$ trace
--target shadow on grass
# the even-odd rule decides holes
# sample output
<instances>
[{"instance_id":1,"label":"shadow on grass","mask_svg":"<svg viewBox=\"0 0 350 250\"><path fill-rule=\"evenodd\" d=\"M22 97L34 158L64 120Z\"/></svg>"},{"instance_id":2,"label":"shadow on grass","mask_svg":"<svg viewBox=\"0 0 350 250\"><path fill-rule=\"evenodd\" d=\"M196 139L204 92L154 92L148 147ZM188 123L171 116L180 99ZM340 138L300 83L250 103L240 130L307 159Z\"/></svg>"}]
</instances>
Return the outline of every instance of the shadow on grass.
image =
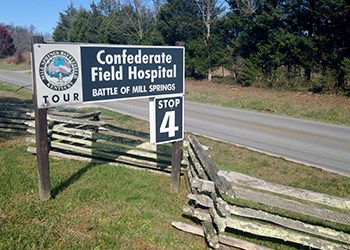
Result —
<instances>
[{"instance_id":1,"label":"shadow on grass","mask_svg":"<svg viewBox=\"0 0 350 250\"><path fill-rule=\"evenodd\" d=\"M75 182L79 180L82 176L98 164L94 163L90 163L75 173L71 175L68 179L62 182L56 187L52 189L51 196L52 199L55 199L57 196L59 194Z\"/></svg>"},{"instance_id":2,"label":"shadow on grass","mask_svg":"<svg viewBox=\"0 0 350 250\"><path fill-rule=\"evenodd\" d=\"M0 103L7 104L16 104L21 105L25 104L30 105L32 104L32 100L30 99L23 99L15 97L12 97L0 96ZM15 91L21 90L19 89Z\"/></svg>"},{"instance_id":3,"label":"shadow on grass","mask_svg":"<svg viewBox=\"0 0 350 250\"><path fill-rule=\"evenodd\" d=\"M0 132L0 142L6 142L4 141L8 140L18 137L23 136L23 133L12 133Z\"/></svg>"}]
</instances>

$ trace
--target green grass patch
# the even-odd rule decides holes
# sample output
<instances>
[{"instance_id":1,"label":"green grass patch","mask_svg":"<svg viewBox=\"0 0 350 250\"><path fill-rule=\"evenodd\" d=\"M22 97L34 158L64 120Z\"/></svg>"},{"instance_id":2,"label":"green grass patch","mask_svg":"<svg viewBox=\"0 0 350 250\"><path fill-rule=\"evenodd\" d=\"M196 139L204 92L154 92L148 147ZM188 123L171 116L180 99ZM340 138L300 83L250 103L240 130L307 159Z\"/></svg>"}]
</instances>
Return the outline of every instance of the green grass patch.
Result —
<instances>
[{"instance_id":1,"label":"green grass patch","mask_svg":"<svg viewBox=\"0 0 350 250\"><path fill-rule=\"evenodd\" d=\"M205 249L206 245L204 239L179 231L171 226L171 221L187 221L182 215L182 207L187 201L185 183L181 181L181 192L178 196L170 192L170 176L143 171L128 169L122 166L97 165L74 161L50 159L51 185L52 199L44 202L39 200L38 193L38 177L35 156L26 151L25 136L0 133L0 249L42 249L46 248L61 249ZM111 123L122 127L129 126L139 131L146 131L148 127L147 122L138 120L131 117L103 110L103 114L112 118ZM16 86L0 83L0 100L26 100L30 101L27 90L23 90L25 94L19 93ZM83 112L90 112L96 109L87 109Z\"/></svg>"},{"instance_id":2,"label":"green grass patch","mask_svg":"<svg viewBox=\"0 0 350 250\"><path fill-rule=\"evenodd\" d=\"M25 88L21 88L15 85L2 82L0 82L0 100L4 100L13 101L15 100L25 102L31 102L32 100L32 92L29 90Z\"/></svg>"},{"instance_id":3,"label":"green grass patch","mask_svg":"<svg viewBox=\"0 0 350 250\"><path fill-rule=\"evenodd\" d=\"M145 171L132 170L122 167L113 167L106 165L96 165L64 160L50 159L52 192L53 199L42 203L38 198L36 161L34 156L26 152L26 147L23 136L8 136L0 141L0 249L48 248L61 249L85 249L90 248L113 249L205 249L205 244L203 239L179 231L171 227L171 222L175 220L183 220L181 208L186 202L184 182L181 188L182 192L179 196L170 193L170 176L155 174Z\"/></svg>"},{"instance_id":4,"label":"green grass patch","mask_svg":"<svg viewBox=\"0 0 350 250\"><path fill-rule=\"evenodd\" d=\"M319 168L307 166L286 160L282 158L270 156L262 153L257 152L230 144L206 138L207 137L198 137L198 138L202 144L210 147L209 153L214 162L220 169L228 171L235 171L270 182L278 184L301 188L313 191L341 197L350 198L350 178L342 175L326 171Z\"/></svg>"}]
</instances>

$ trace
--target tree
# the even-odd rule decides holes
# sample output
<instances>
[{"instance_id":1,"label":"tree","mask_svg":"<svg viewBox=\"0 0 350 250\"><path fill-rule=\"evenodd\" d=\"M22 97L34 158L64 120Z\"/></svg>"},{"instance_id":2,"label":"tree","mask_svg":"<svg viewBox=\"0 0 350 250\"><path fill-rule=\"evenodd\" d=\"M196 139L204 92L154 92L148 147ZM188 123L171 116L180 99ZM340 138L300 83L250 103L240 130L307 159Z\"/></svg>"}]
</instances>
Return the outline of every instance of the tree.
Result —
<instances>
[{"instance_id":1,"label":"tree","mask_svg":"<svg viewBox=\"0 0 350 250\"><path fill-rule=\"evenodd\" d=\"M15 51L16 53L16 48L14 44L13 39L11 35L8 31L5 26L0 25L0 58L3 58L14 55Z\"/></svg>"},{"instance_id":2,"label":"tree","mask_svg":"<svg viewBox=\"0 0 350 250\"><path fill-rule=\"evenodd\" d=\"M16 52L19 53L29 52L31 49L31 41L33 33L34 33L35 27L32 25L28 27L24 26L20 26L6 25L7 30L8 30L12 37L16 48Z\"/></svg>"},{"instance_id":3,"label":"tree","mask_svg":"<svg viewBox=\"0 0 350 250\"><path fill-rule=\"evenodd\" d=\"M91 18L91 13L84 8L82 6L76 13L70 29L68 33L68 40L72 42L84 42L82 43L97 42L90 39L92 38L90 30L90 25L93 21Z\"/></svg>"},{"instance_id":4,"label":"tree","mask_svg":"<svg viewBox=\"0 0 350 250\"><path fill-rule=\"evenodd\" d=\"M145 34L151 29L154 19L152 18L153 14L147 6L148 1L138 0L127 0L127 4L123 5L122 10L122 14L124 18L123 26L130 37L133 42L140 43L144 40Z\"/></svg>"},{"instance_id":5,"label":"tree","mask_svg":"<svg viewBox=\"0 0 350 250\"><path fill-rule=\"evenodd\" d=\"M220 3L223 1L213 0L168 0L162 7L159 12L156 28L162 35L165 43L169 45L175 45L176 41L184 41L186 48L186 74L199 78L207 77L211 81L211 69L223 64L222 58L226 58L225 51L226 47L224 43L220 14L222 10Z\"/></svg>"},{"instance_id":6,"label":"tree","mask_svg":"<svg viewBox=\"0 0 350 250\"><path fill-rule=\"evenodd\" d=\"M190 0L172 0L166 2L162 7L159 12L158 16L158 20L156 26L162 35L166 44L169 45L175 45L175 41L185 41L186 43L191 40L196 39L202 35L202 27L201 16L197 7L194 1Z\"/></svg>"},{"instance_id":7,"label":"tree","mask_svg":"<svg viewBox=\"0 0 350 250\"><path fill-rule=\"evenodd\" d=\"M336 81L334 87L341 90L348 88L348 92L350 93L350 84L346 85L346 78L347 72L346 67L343 67L350 58L350 2L347 0L319 0L321 1L316 1L315 6L318 23L315 29L316 38L316 42L322 52L320 57L323 68L334 71Z\"/></svg>"},{"instance_id":8,"label":"tree","mask_svg":"<svg viewBox=\"0 0 350 250\"><path fill-rule=\"evenodd\" d=\"M109 16L116 12L119 8L120 6L120 2L117 3L116 0L100 0L100 1L97 6L100 11L102 15L107 16Z\"/></svg>"},{"instance_id":9,"label":"tree","mask_svg":"<svg viewBox=\"0 0 350 250\"><path fill-rule=\"evenodd\" d=\"M249 15L250 15L256 12L259 6L262 1L260 0L225 0L234 12L239 13L240 16Z\"/></svg>"},{"instance_id":10,"label":"tree","mask_svg":"<svg viewBox=\"0 0 350 250\"><path fill-rule=\"evenodd\" d=\"M154 18L156 24L157 21L159 12L164 3L165 0L152 0L153 4L154 14Z\"/></svg>"},{"instance_id":11,"label":"tree","mask_svg":"<svg viewBox=\"0 0 350 250\"><path fill-rule=\"evenodd\" d=\"M207 56L204 54L207 48L203 47L202 33L203 29L203 24L201 20L201 15L194 0L168 0L162 7L159 12L156 28L163 38L165 44L172 46L175 45L176 41L184 41L186 48L186 74L194 77L198 77L202 78L206 71L202 68L206 67ZM205 49L201 50L201 48Z\"/></svg>"},{"instance_id":12,"label":"tree","mask_svg":"<svg viewBox=\"0 0 350 250\"><path fill-rule=\"evenodd\" d=\"M102 26L103 26L102 30L103 40L105 42L117 44L141 44L145 43L146 35L148 33L151 31L154 23L154 16L152 11L147 5L148 1L136 0L127 0L122 4L118 4L114 12L104 18Z\"/></svg>"},{"instance_id":13,"label":"tree","mask_svg":"<svg viewBox=\"0 0 350 250\"><path fill-rule=\"evenodd\" d=\"M204 43L207 47L207 54L209 65L208 63L207 71L207 75L208 81L212 81L212 72L211 72L213 65L212 57L213 55L213 48L210 46L214 44L211 42L212 32L212 26L214 22L216 22L219 15L223 10L220 6L217 6L222 2L218 0L195 0L195 2L200 12L202 17L202 21L204 25L203 36Z\"/></svg>"},{"instance_id":14,"label":"tree","mask_svg":"<svg viewBox=\"0 0 350 250\"><path fill-rule=\"evenodd\" d=\"M99 43L103 41L102 33L102 24L104 21L105 15L104 17L96 4L92 3L89 11L82 7L75 13L74 19L71 25L71 29L69 30L68 37L69 41L76 42L95 43Z\"/></svg>"},{"instance_id":15,"label":"tree","mask_svg":"<svg viewBox=\"0 0 350 250\"><path fill-rule=\"evenodd\" d=\"M69 41L68 34L69 33L77 11L74 7L72 0L67 8L63 13L59 13L59 20L57 25L54 30L53 35L53 37L54 41L59 42L65 42Z\"/></svg>"},{"instance_id":16,"label":"tree","mask_svg":"<svg viewBox=\"0 0 350 250\"><path fill-rule=\"evenodd\" d=\"M87 22L89 23L89 26L87 31L89 35L88 36L88 41L94 43L98 43L102 42L102 36L101 38L102 30L102 25L104 18L106 18L99 9L97 5L93 3L89 5L91 9L89 13L90 14L90 18Z\"/></svg>"}]
</instances>

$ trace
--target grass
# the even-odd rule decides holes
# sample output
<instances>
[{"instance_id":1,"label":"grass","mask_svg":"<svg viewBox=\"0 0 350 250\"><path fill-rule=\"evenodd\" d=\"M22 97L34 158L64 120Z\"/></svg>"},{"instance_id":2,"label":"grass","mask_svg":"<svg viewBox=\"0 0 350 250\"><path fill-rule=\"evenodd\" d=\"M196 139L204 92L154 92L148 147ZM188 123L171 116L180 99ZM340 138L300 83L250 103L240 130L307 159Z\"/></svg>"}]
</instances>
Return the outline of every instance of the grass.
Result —
<instances>
[{"instance_id":1,"label":"grass","mask_svg":"<svg viewBox=\"0 0 350 250\"><path fill-rule=\"evenodd\" d=\"M123 167L113 167L106 165L96 165L73 161L50 159L52 200L43 202L38 199L38 186L36 162L36 158L26 151L25 136L13 135L0 133L0 249L87 249L91 248L98 249L206 249L206 244L202 238L181 232L171 226L171 221L188 221L182 217L182 207L187 201L185 183L181 181L181 192L178 196L170 193L170 176L142 171L128 169ZM16 88L6 84L0 83L0 99L12 99L30 101L30 91L16 92ZM128 126L132 124L136 130L148 130L145 122L124 115L103 111L104 115L112 116L120 126Z\"/></svg>"},{"instance_id":2,"label":"grass","mask_svg":"<svg viewBox=\"0 0 350 250\"><path fill-rule=\"evenodd\" d=\"M31 65L30 63L31 61L30 54L28 51L27 53L21 54L17 54L13 56L2 59L0 59L0 69L6 70L17 71L25 70L29 70L31 69Z\"/></svg>"},{"instance_id":3,"label":"grass","mask_svg":"<svg viewBox=\"0 0 350 250\"><path fill-rule=\"evenodd\" d=\"M52 190L54 199L44 202L38 201L37 188L37 175L35 157L27 152L23 136L8 136L0 142L0 245L0 249L29 249L33 248L76 249L96 248L107 249L204 249L205 243L199 238L181 232L171 227L171 221L176 220L183 220L181 210L182 205L186 202L185 187L181 187L182 193L176 196L170 192L170 176L158 175L145 171L132 170L121 167L113 167L106 165L94 165L73 161L50 159Z\"/></svg>"},{"instance_id":4,"label":"grass","mask_svg":"<svg viewBox=\"0 0 350 250\"><path fill-rule=\"evenodd\" d=\"M29 65L23 64L16 64L2 63L0 60L0 69L4 70L15 71L30 70L30 65L28 64Z\"/></svg>"},{"instance_id":5,"label":"grass","mask_svg":"<svg viewBox=\"0 0 350 250\"><path fill-rule=\"evenodd\" d=\"M315 94L304 92L296 92L280 90L258 88L256 87L241 87L236 85L228 84L210 83L206 81L199 81L187 80L186 85L186 100L217 105L232 108L244 109L289 116L293 117L320 121L330 123L350 126L350 98L345 96L328 95Z\"/></svg>"},{"instance_id":6,"label":"grass","mask_svg":"<svg viewBox=\"0 0 350 250\"><path fill-rule=\"evenodd\" d=\"M11 100L21 100L27 102L31 102L32 97L32 93L26 89L22 88L20 88L17 86L11 84L0 82L0 99L4 100L6 99L10 101Z\"/></svg>"},{"instance_id":7,"label":"grass","mask_svg":"<svg viewBox=\"0 0 350 250\"><path fill-rule=\"evenodd\" d=\"M257 152L230 144L202 137L198 137L199 141L210 148L208 152L215 163L220 169L227 171L234 171L242 173L274 183L289 186L296 187L350 199L350 178L339 174L293 162L288 161L282 158L270 156L262 153Z\"/></svg>"},{"instance_id":8,"label":"grass","mask_svg":"<svg viewBox=\"0 0 350 250\"><path fill-rule=\"evenodd\" d=\"M38 200L36 160L34 156L26 152L26 145L24 136L0 134L0 249L30 249L34 248L73 249L93 248L98 249L206 249L204 239L184 233L172 228L170 223L177 220L189 223L189 220L182 217L181 207L187 203L184 183L181 181L181 193L177 195L170 194L170 177L143 171L132 170L122 167L113 167L106 165L95 165L72 161L50 159L52 195L53 199L43 202ZM198 137L201 143L210 147L209 154L220 169L240 172L275 183L297 187L350 199L350 178L315 168L295 163L203 137ZM148 132L148 123L131 117L102 109L102 115L109 115L118 126ZM16 91L16 87L0 83L0 97L10 97L30 101L31 95L27 90ZM276 249L295 249L299 246L285 246L279 242L273 243L260 239L256 243ZM96 108L86 108L84 112L96 111Z\"/></svg>"}]
</instances>

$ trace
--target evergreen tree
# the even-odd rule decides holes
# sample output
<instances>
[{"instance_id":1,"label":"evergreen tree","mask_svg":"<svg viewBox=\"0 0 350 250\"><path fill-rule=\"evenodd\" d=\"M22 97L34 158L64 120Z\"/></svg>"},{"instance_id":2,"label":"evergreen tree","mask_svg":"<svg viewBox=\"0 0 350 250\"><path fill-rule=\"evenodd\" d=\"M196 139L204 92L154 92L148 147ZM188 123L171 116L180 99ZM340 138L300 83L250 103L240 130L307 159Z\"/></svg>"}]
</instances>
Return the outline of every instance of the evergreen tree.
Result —
<instances>
[{"instance_id":1,"label":"evergreen tree","mask_svg":"<svg viewBox=\"0 0 350 250\"><path fill-rule=\"evenodd\" d=\"M72 42L80 42L85 43L94 42L90 40L91 36L91 35L89 31L90 28L91 16L90 12L85 9L86 8L81 7L76 13L70 29L68 33L68 40Z\"/></svg>"},{"instance_id":2,"label":"evergreen tree","mask_svg":"<svg viewBox=\"0 0 350 250\"><path fill-rule=\"evenodd\" d=\"M63 13L59 13L59 20L57 25L54 30L53 35L53 37L54 41L59 42L65 42L69 41L68 34L71 28L77 10L74 8L72 0L67 8Z\"/></svg>"},{"instance_id":3,"label":"evergreen tree","mask_svg":"<svg viewBox=\"0 0 350 250\"><path fill-rule=\"evenodd\" d=\"M103 23L103 16L98 8L96 4L92 3L90 6L91 10L89 11L82 7L76 13L70 30L68 34L69 41L76 42L95 43L99 43L103 41L101 24Z\"/></svg>"},{"instance_id":4,"label":"evergreen tree","mask_svg":"<svg viewBox=\"0 0 350 250\"><path fill-rule=\"evenodd\" d=\"M175 41L185 41L186 43L191 40L200 38L202 36L203 24L201 21L201 15L197 7L195 2L192 0L171 0L164 4L159 12L158 20L156 25L158 29L162 35L166 44L171 45L175 45Z\"/></svg>"},{"instance_id":5,"label":"evergreen tree","mask_svg":"<svg viewBox=\"0 0 350 250\"><path fill-rule=\"evenodd\" d=\"M100 1L97 6L101 14L105 16L109 16L115 13L120 7L120 2L117 3L116 0L100 0Z\"/></svg>"},{"instance_id":6,"label":"evergreen tree","mask_svg":"<svg viewBox=\"0 0 350 250\"><path fill-rule=\"evenodd\" d=\"M90 18L87 22L89 23L89 26L87 30L88 34L88 38L87 40L92 43L100 43L103 41L102 36L102 24L105 18L106 18L102 13L101 11L96 4L92 3L90 6L91 9L89 13L90 14Z\"/></svg>"},{"instance_id":7,"label":"evergreen tree","mask_svg":"<svg viewBox=\"0 0 350 250\"><path fill-rule=\"evenodd\" d=\"M222 1L216 0L155 0L151 1L141 0L126 0L122 2L115 0L101 0L96 4L92 3L89 10L82 8L76 10L71 3L61 15L53 35L55 41L96 42L119 44L136 44L175 45L176 41L184 41L186 46L186 72L192 76L201 77L210 76L210 70L227 63L233 70L235 79L247 87L256 81L265 82L270 86L274 86L271 81L279 81L283 78L286 84L291 80L299 78L311 88L316 84L323 84L322 88L332 86L338 89L350 89L349 83L350 53L350 5L349 0L225 0L231 10L222 15L219 8ZM320 80L316 82L313 78L316 74ZM329 82L330 76L333 78L333 82Z\"/></svg>"}]
</instances>

